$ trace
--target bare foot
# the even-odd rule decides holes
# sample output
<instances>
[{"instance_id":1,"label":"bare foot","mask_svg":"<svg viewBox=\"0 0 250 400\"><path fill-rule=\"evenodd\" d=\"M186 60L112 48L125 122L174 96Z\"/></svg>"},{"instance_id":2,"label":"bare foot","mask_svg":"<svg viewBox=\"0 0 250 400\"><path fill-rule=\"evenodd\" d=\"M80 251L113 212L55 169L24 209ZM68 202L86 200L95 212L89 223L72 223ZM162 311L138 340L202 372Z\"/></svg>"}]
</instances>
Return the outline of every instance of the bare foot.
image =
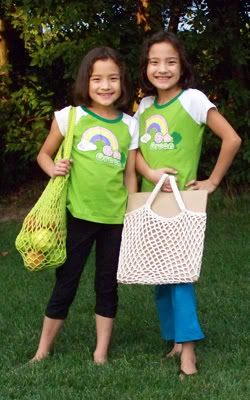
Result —
<instances>
[{"instance_id":1,"label":"bare foot","mask_svg":"<svg viewBox=\"0 0 250 400\"><path fill-rule=\"evenodd\" d=\"M181 368L179 372L179 377L180 381L182 381L187 377L191 377L195 376L198 372L197 368L196 371L191 373L184 372L183 368L182 370Z\"/></svg>"},{"instance_id":2,"label":"bare foot","mask_svg":"<svg viewBox=\"0 0 250 400\"><path fill-rule=\"evenodd\" d=\"M99 354L96 352L94 352L93 355L93 360L96 365L102 365L106 364L108 360L107 359L107 355Z\"/></svg>"},{"instance_id":3,"label":"bare foot","mask_svg":"<svg viewBox=\"0 0 250 400\"><path fill-rule=\"evenodd\" d=\"M185 376L189 376L197 374L198 370L197 371L196 361L196 357L194 347L194 343L192 342L186 342L188 343L183 343L181 357L181 364L180 375Z\"/></svg>"},{"instance_id":4,"label":"bare foot","mask_svg":"<svg viewBox=\"0 0 250 400\"><path fill-rule=\"evenodd\" d=\"M180 356L182 351L182 344L180 343L175 343L171 351L166 354L167 359L168 358L172 358L176 356Z\"/></svg>"},{"instance_id":5,"label":"bare foot","mask_svg":"<svg viewBox=\"0 0 250 400\"><path fill-rule=\"evenodd\" d=\"M40 353L42 354L36 353L35 355L30 361L29 359L29 364L33 364L41 361L49 357L52 354L49 352L45 353Z\"/></svg>"}]
</instances>

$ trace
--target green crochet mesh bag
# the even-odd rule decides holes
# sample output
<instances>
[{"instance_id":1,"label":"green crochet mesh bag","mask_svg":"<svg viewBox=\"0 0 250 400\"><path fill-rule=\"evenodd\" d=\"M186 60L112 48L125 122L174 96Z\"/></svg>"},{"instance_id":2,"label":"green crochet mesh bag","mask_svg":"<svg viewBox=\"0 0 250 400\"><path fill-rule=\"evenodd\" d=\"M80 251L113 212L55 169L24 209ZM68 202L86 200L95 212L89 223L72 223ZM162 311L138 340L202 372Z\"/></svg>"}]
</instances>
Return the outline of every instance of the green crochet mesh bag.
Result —
<instances>
[{"instance_id":1,"label":"green crochet mesh bag","mask_svg":"<svg viewBox=\"0 0 250 400\"><path fill-rule=\"evenodd\" d=\"M63 264L66 259L66 237L67 233L66 226L66 203L68 182L69 174L66 176L59 176L50 179L46 187L37 202L25 218L20 232L17 237L15 242L16 248L20 253L23 259L25 267L31 271L39 271L51 268L55 268ZM58 160L63 158L70 159L73 139L73 133L75 121L76 108L71 106L69 117L68 130L64 140L59 149L55 159Z\"/></svg>"}]
</instances>

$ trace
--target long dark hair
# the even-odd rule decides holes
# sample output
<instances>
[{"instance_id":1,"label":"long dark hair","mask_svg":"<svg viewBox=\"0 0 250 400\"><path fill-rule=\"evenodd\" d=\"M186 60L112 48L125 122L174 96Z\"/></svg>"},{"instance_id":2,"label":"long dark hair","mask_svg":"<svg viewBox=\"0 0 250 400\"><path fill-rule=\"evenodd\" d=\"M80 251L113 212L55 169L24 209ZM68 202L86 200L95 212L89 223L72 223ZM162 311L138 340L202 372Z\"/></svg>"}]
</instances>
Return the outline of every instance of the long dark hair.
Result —
<instances>
[{"instance_id":1,"label":"long dark hair","mask_svg":"<svg viewBox=\"0 0 250 400\"><path fill-rule=\"evenodd\" d=\"M91 76L93 70L93 66L96 61L101 60L105 60L109 59L113 60L115 64L119 67L120 71L121 91L121 95L114 105L121 110L125 110L130 100L131 93L130 92L130 81L128 75L126 66L124 62L119 53L115 50L109 47L96 47L88 52L84 57L79 68L77 76L74 87L73 96L74 101L75 105L83 105L87 107L91 105L92 100L89 96L89 80Z\"/></svg>"},{"instance_id":2,"label":"long dark hair","mask_svg":"<svg viewBox=\"0 0 250 400\"><path fill-rule=\"evenodd\" d=\"M192 67L188 61L186 53L184 48L181 42L177 36L171 32L161 31L154 34L144 42L141 56L140 65L140 82L141 88L145 94L150 95L157 95L157 91L155 87L149 82L147 75L148 57L151 46L157 43L167 42L171 44L178 53L179 55L181 66L181 75L180 79L179 84L181 88L186 89L190 87L194 84L194 79Z\"/></svg>"}]
</instances>

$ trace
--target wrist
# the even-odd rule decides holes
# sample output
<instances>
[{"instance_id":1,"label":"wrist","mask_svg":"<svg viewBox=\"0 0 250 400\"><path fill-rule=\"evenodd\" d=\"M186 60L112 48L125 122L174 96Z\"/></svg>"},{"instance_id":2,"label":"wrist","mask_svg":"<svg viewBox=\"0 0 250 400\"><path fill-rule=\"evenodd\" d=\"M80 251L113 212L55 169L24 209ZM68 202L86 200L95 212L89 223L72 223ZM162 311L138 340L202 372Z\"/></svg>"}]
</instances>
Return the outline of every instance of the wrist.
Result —
<instances>
[{"instance_id":1,"label":"wrist","mask_svg":"<svg viewBox=\"0 0 250 400\"><path fill-rule=\"evenodd\" d=\"M156 182L154 182L155 178L154 173L154 169L149 168L148 171L146 178L151 182L154 183Z\"/></svg>"},{"instance_id":2,"label":"wrist","mask_svg":"<svg viewBox=\"0 0 250 400\"><path fill-rule=\"evenodd\" d=\"M220 182L214 178L209 177L208 179L210 183L214 186L215 189L219 186Z\"/></svg>"},{"instance_id":3,"label":"wrist","mask_svg":"<svg viewBox=\"0 0 250 400\"><path fill-rule=\"evenodd\" d=\"M48 174L50 178L55 178L55 166L54 162L52 166L51 164L51 167L48 169L47 174Z\"/></svg>"}]
</instances>

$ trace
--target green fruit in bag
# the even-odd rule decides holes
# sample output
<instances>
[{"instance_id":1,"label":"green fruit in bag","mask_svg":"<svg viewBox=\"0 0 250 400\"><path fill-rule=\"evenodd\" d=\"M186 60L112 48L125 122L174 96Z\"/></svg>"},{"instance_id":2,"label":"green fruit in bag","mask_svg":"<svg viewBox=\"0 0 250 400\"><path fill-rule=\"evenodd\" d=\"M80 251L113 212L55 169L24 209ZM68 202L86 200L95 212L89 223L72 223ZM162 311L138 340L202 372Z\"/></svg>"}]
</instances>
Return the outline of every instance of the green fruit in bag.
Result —
<instances>
[{"instance_id":1,"label":"green fruit in bag","mask_svg":"<svg viewBox=\"0 0 250 400\"><path fill-rule=\"evenodd\" d=\"M37 231L33 233L32 232L31 238L32 246L35 250L43 252L47 252L48 251L52 248L56 246L56 242L57 242L55 234L51 230L43 228L42 228Z\"/></svg>"}]
</instances>

